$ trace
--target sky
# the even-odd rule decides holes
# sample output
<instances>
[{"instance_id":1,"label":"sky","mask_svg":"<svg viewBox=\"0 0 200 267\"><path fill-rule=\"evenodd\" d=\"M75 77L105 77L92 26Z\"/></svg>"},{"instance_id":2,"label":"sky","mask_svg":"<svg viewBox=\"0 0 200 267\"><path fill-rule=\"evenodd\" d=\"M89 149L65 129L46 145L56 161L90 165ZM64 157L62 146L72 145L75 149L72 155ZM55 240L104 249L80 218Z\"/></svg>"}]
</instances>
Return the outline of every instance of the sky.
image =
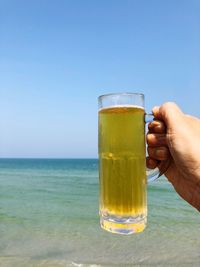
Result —
<instances>
[{"instance_id":1,"label":"sky","mask_svg":"<svg viewBox=\"0 0 200 267\"><path fill-rule=\"evenodd\" d=\"M83 0L36 0L32 1L18 0L0 0L0 157L44 158L97 158L97 116L98 112L97 97L102 94L116 92L139 92L145 94L145 111L150 112L153 106L169 101L174 101L187 113L200 117L200 0L170 0L166 1L154 0Z\"/></svg>"}]
</instances>

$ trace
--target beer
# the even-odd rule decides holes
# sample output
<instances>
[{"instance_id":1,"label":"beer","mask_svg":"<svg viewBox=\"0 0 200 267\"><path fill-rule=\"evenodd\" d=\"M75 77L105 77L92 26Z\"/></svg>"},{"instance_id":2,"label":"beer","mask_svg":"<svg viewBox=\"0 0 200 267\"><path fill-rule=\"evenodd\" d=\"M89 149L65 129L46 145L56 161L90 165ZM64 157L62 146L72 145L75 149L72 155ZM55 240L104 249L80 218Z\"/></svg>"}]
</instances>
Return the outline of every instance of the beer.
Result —
<instances>
[{"instance_id":1,"label":"beer","mask_svg":"<svg viewBox=\"0 0 200 267\"><path fill-rule=\"evenodd\" d=\"M129 218L146 218L146 169L145 146L144 123L144 109L141 107L128 105L126 106L113 106L100 109L99 114L99 163L100 185L100 212L102 217ZM143 230L145 226L143 225L138 231L138 232Z\"/></svg>"}]
</instances>

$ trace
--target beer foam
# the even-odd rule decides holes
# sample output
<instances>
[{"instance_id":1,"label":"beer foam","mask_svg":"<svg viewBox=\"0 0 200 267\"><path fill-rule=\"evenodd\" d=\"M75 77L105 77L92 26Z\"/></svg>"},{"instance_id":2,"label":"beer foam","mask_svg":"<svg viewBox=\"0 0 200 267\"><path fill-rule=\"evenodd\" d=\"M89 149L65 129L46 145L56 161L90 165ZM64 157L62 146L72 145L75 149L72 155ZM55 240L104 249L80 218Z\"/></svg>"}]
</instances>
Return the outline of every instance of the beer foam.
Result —
<instances>
[{"instance_id":1,"label":"beer foam","mask_svg":"<svg viewBox=\"0 0 200 267\"><path fill-rule=\"evenodd\" d=\"M100 108L99 111L106 110L106 109L119 108L136 108L144 110L144 107L136 105L127 104L125 105L111 105L107 107Z\"/></svg>"}]
</instances>

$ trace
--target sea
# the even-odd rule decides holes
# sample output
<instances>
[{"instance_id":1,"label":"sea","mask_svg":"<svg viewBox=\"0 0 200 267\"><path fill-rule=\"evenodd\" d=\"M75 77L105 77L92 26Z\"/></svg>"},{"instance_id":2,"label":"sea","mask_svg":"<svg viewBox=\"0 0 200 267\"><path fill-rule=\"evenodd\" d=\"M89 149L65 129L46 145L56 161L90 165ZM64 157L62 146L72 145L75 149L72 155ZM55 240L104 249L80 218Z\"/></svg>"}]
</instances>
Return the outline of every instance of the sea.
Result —
<instances>
[{"instance_id":1,"label":"sea","mask_svg":"<svg viewBox=\"0 0 200 267\"><path fill-rule=\"evenodd\" d=\"M109 266L113 267L148 266L183 266L187 267L192 266L196 267L200 266L200 213L180 198L165 177L161 177L148 185L148 224L144 232L127 236L114 234L107 232L100 227L98 210L99 206L98 159L0 159L0 267L75 267L92 267Z\"/></svg>"}]
</instances>

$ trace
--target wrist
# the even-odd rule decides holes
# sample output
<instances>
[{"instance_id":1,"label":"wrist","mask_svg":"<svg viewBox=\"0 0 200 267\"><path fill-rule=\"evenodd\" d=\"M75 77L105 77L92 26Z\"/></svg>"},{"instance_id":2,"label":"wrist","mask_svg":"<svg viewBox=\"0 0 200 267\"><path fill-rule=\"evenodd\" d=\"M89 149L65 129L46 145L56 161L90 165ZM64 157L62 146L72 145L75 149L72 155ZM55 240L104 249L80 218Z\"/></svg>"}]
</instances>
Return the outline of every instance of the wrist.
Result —
<instances>
[{"instance_id":1,"label":"wrist","mask_svg":"<svg viewBox=\"0 0 200 267\"><path fill-rule=\"evenodd\" d=\"M200 174L198 177L198 180L196 176L197 182L198 183L196 183L194 191L192 196L191 197L191 203L193 207L195 207L200 213Z\"/></svg>"}]
</instances>

